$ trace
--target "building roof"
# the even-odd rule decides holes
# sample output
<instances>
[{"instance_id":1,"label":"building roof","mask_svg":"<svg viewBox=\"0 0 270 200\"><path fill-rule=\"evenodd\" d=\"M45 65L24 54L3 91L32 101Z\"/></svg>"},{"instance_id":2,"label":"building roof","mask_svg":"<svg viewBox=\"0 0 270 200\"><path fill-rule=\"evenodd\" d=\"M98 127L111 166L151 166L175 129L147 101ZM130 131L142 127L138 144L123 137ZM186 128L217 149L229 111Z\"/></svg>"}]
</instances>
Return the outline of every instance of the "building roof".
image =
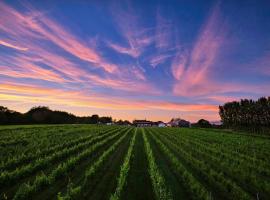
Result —
<instances>
[{"instance_id":1,"label":"building roof","mask_svg":"<svg viewBox=\"0 0 270 200\"><path fill-rule=\"evenodd\" d=\"M136 124L152 124L152 122L147 120L134 120L133 123Z\"/></svg>"}]
</instances>

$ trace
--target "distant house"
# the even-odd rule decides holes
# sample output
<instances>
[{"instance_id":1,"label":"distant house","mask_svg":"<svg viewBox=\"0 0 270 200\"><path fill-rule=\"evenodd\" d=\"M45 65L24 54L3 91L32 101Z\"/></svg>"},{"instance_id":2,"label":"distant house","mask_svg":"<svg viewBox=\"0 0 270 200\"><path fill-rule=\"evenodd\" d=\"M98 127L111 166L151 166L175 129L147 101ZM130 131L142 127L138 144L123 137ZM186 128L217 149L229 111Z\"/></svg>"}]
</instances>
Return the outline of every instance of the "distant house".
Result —
<instances>
[{"instance_id":1,"label":"distant house","mask_svg":"<svg viewBox=\"0 0 270 200\"><path fill-rule=\"evenodd\" d=\"M166 127L172 127L171 123L169 121L167 124L166 122Z\"/></svg>"},{"instance_id":2,"label":"distant house","mask_svg":"<svg viewBox=\"0 0 270 200\"><path fill-rule=\"evenodd\" d=\"M133 123L134 126L139 127L147 127L152 126L152 122L147 120L134 120Z\"/></svg>"},{"instance_id":3,"label":"distant house","mask_svg":"<svg viewBox=\"0 0 270 200\"><path fill-rule=\"evenodd\" d=\"M156 121L158 122L152 122L152 126L155 127L166 127L166 123L165 123L161 121Z\"/></svg>"},{"instance_id":4,"label":"distant house","mask_svg":"<svg viewBox=\"0 0 270 200\"><path fill-rule=\"evenodd\" d=\"M166 127L166 124L162 122L158 124L158 127Z\"/></svg>"},{"instance_id":5,"label":"distant house","mask_svg":"<svg viewBox=\"0 0 270 200\"><path fill-rule=\"evenodd\" d=\"M180 118L173 118L168 124L170 125L168 126L175 127L189 127L191 126L190 122Z\"/></svg>"}]
</instances>

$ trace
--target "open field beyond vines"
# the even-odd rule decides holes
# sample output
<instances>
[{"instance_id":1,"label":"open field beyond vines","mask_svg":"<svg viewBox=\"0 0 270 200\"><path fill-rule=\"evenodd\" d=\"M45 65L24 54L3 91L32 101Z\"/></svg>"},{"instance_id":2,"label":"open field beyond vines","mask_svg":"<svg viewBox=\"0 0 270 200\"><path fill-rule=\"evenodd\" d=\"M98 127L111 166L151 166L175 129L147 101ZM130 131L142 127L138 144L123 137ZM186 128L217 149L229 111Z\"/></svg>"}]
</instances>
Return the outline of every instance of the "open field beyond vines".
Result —
<instances>
[{"instance_id":1,"label":"open field beyond vines","mask_svg":"<svg viewBox=\"0 0 270 200\"><path fill-rule=\"evenodd\" d=\"M91 199L95 200L104 199L191 199L269 199L270 195L270 139L266 137L254 136L235 133L226 133L221 130L184 128L142 128L93 125L47 125L42 126L0 126L0 199Z\"/></svg>"}]
</instances>

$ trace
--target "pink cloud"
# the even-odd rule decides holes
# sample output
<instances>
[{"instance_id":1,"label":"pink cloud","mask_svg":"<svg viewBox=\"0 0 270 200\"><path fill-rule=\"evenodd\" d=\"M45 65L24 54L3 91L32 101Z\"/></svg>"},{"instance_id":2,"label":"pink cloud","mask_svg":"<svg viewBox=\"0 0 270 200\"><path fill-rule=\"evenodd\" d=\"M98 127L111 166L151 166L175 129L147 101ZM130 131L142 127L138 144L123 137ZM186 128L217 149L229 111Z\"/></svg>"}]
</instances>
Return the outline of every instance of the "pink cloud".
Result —
<instances>
[{"instance_id":1,"label":"pink cloud","mask_svg":"<svg viewBox=\"0 0 270 200\"><path fill-rule=\"evenodd\" d=\"M49 70L46 70L36 66L31 66L30 64L26 64L28 65L24 66L28 68L16 68L8 66L0 66L0 75L4 75L9 77L20 78L30 78L35 79L48 81L60 83L66 82L68 81L64 79L60 76Z\"/></svg>"},{"instance_id":2,"label":"pink cloud","mask_svg":"<svg viewBox=\"0 0 270 200\"><path fill-rule=\"evenodd\" d=\"M68 77L77 81L79 81L78 76L79 76L78 71L74 65L74 64L68 61L63 57L58 56L57 54L53 54L46 51L33 45L32 46L36 54L32 54L31 56L25 55L14 55L12 56L0 55L1 61L5 63L4 65L0 66L1 70L0 74L11 77L24 78L29 78L48 81L61 83L69 81L62 77L60 73L64 74ZM54 70L45 69L39 66L41 63L49 66ZM65 68L61 67L65 65Z\"/></svg>"},{"instance_id":3,"label":"pink cloud","mask_svg":"<svg viewBox=\"0 0 270 200\"><path fill-rule=\"evenodd\" d=\"M59 83L67 82L67 80L60 75L60 74L53 70L45 69L41 67L36 63L38 62L36 61L41 62L41 58L31 57L27 57L29 56L18 54L20 55L13 55L15 56L7 55L0 55L0 59L3 64L0 64L0 74L3 75L10 77L19 78L30 78L40 80L44 80ZM43 55L44 56L47 54Z\"/></svg>"},{"instance_id":4,"label":"pink cloud","mask_svg":"<svg viewBox=\"0 0 270 200\"><path fill-rule=\"evenodd\" d=\"M187 63L187 59L186 55L181 54L183 53L178 53L180 54L177 54L175 58L173 59L171 67L172 69L172 73L175 79L179 81L184 73L185 72L185 68Z\"/></svg>"},{"instance_id":5,"label":"pink cloud","mask_svg":"<svg viewBox=\"0 0 270 200\"><path fill-rule=\"evenodd\" d=\"M8 56L8 57L0 55L1 61L8 64L0 66L0 74L10 77L21 78L30 78L40 80L44 80L59 83L81 83L88 86L97 86L106 87L118 90L124 90L122 91L141 93L144 91L144 93L157 94L158 90L153 86L146 82L136 82L136 79L130 79L130 77L101 77L92 73L90 73L64 57L58 55L50 52L45 49L41 48L35 44L32 44L32 47L36 52L30 56L26 55L12 56ZM138 68L134 68L131 74L140 80L145 80L143 72ZM45 64L51 67L53 70L44 69L38 65L40 64ZM62 74L70 79L63 78Z\"/></svg>"},{"instance_id":6,"label":"pink cloud","mask_svg":"<svg viewBox=\"0 0 270 200\"><path fill-rule=\"evenodd\" d=\"M7 63L11 62L13 66L4 65L0 67L0 74L10 77L21 78L30 78L40 80L44 80L59 83L81 83L88 86L97 86L106 87L118 90L124 90L122 91L141 93L144 91L144 93L155 94L159 93L156 88L145 82L138 82L138 83L134 80L127 78L119 78L101 77L97 75L90 73L79 67L75 64L65 58L41 49L35 48L37 55L33 55L30 57L26 56L8 57L2 57L2 59L0 55L1 60L7 62ZM139 69L135 68L133 72L133 77L134 75L141 80L145 80L143 73ZM51 67L53 70L44 69L37 64L39 63L43 63ZM68 80L64 78L59 74L63 74L69 78Z\"/></svg>"},{"instance_id":7,"label":"pink cloud","mask_svg":"<svg viewBox=\"0 0 270 200\"><path fill-rule=\"evenodd\" d=\"M213 10L211 14L203 27L199 36L197 40L194 44L194 47L189 55L182 55L180 60L180 64L173 63L172 68L172 72L177 81L176 82L173 89L173 93L177 95L191 95L195 96L198 95L202 95L210 93L219 89L216 83L211 80L211 73L214 69L214 65L217 57L219 53L221 47L225 39L226 27L224 24L220 15L218 5L216 5ZM179 76L183 77L180 80Z\"/></svg>"},{"instance_id":8,"label":"pink cloud","mask_svg":"<svg viewBox=\"0 0 270 200\"><path fill-rule=\"evenodd\" d=\"M118 29L120 33L126 40L128 44L128 47L123 47L119 45L109 43L109 46L120 53L128 54L129 55L136 58L140 56L142 54L146 47L153 43L155 38L154 37L150 32L152 29L147 28L143 27L143 25L139 23L141 18L140 17L140 16L135 13L131 5L127 5L127 8L124 8L125 5L122 4L121 6L113 6L113 11L112 11L114 19L117 25Z\"/></svg>"},{"instance_id":9,"label":"pink cloud","mask_svg":"<svg viewBox=\"0 0 270 200\"><path fill-rule=\"evenodd\" d=\"M146 76L145 78L144 72L141 67L134 66L133 65L132 72L137 79L141 80L146 81Z\"/></svg>"},{"instance_id":10,"label":"pink cloud","mask_svg":"<svg viewBox=\"0 0 270 200\"><path fill-rule=\"evenodd\" d=\"M0 5L0 15L1 19L6 19L5 22L0 24L0 29L15 41L20 41L20 43L27 43L31 50L27 51L26 54L10 56L8 60L0 67L3 69L1 73L6 76L21 78L32 78L60 83L61 82L67 82L82 83L88 86L98 86L131 92L143 92L140 90L147 88L144 92L157 94L157 89L145 81L137 83L137 80L145 80L143 72L138 68L131 73L126 70L119 71L119 66L106 61L94 48L87 46L63 27L55 21L45 16L45 14L27 6L28 12L22 13L1 2ZM60 47L65 51L73 55L82 60L90 63L97 67L103 68L107 73L105 73L101 76L82 68L73 61L56 53L44 43L40 42L44 40L49 41ZM45 64L52 69L45 69L39 66ZM143 38L138 44L143 43L147 43L147 39ZM87 65L87 67L92 67L92 65ZM63 78L63 75L68 78L69 79Z\"/></svg>"},{"instance_id":11,"label":"pink cloud","mask_svg":"<svg viewBox=\"0 0 270 200\"><path fill-rule=\"evenodd\" d=\"M130 55L131 56L135 58L137 58L140 54L139 50L131 47L131 49L129 46L129 48L118 45L111 42L107 42L108 46L110 47L119 53L124 54Z\"/></svg>"},{"instance_id":12,"label":"pink cloud","mask_svg":"<svg viewBox=\"0 0 270 200\"><path fill-rule=\"evenodd\" d=\"M99 67L110 73L118 71L118 67L116 65L109 63L103 58L99 54L96 50L92 48L87 46L81 41L69 32L63 27L59 24L51 19L50 19L40 12L31 8L26 14L21 13L14 9L3 3L0 3L1 19L7 19L0 27L4 31L8 34L19 36L25 35L29 38L40 38L48 40L74 56L80 59L94 64L95 67ZM5 17L9 15L9 18Z\"/></svg>"},{"instance_id":13,"label":"pink cloud","mask_svg":"<svg viewBox=\"0 0 270 200\"><path fill-rule=\"evenodd\" d=\"M238 101L242 98L245 98L243 97L235 97L229 96L219 95L216 95L212 96L207 96L206 98L207 100L211 100L217 102L217 103L222 104L227 102Z\"/></svg>"},{"instance_id":14,"label":"pink cloud","mask_svg":"<svg viewBox=\"0 0 270 200\"><path fill-rule=\"evenodd\" d=\"M158 65L163 63L171 57L173 56L169 54L159 54L151 57L149 62L151 66L155 68L157 65L158 67Z\"/></svg>"},{"instance_id":15,"label":"pink cloud","mask_svg":"<svg viewBox=\"0 0 270 200\"><path fill-rule=\"evenodd\" d=\"M161 13L160 9L158 9L156 16L156 21L155 38L155 44L156 48L161 49L166 49L170 48L173 44L172 40L173 36L172 31L173 27L171 22L162 16Z\"/></svg>"}]
</instances>

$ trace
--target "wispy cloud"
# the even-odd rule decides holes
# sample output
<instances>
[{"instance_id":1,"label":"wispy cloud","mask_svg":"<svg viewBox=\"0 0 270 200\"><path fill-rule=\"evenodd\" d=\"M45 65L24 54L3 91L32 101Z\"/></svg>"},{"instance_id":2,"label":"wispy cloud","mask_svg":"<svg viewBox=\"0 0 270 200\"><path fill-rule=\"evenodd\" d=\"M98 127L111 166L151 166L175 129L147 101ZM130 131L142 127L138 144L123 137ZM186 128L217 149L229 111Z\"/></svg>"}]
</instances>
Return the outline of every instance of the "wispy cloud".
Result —
<instances>
[{"instance_id":1,"label":"wispy cloud","mask_svg":"<svg viewBox=\"0 0 270 200\"><path fill-rule=\"evenodd\" d=\"M45 14L32 8L28 8L28 12L22 13L1 2L0 5L1 19L8 19L2 23L1 22L0 28L8 34L17 36L21 37L26 36L29 41L31 38L35 39L36 37L47 40L53 43L72 55L84 61L92 63L95 67L99 67L110 73L117 72L118 68L115 64L109 63L103 58L99 54L96 50L90 47L85 45L82 41L73 35L57 22L45 16Z\"/></svg>"},{"instance_id":2,"label":"wispy cloud","mask_svg":"<svg viewBox=\"0 0 270 200\"><path fill-rule=\"evenodd\" d=\"M220 15L219 4L217 4L213 9L209 17L204 26L203 26L190 54L178 56L179 61L173 62L172 68L172 72L177 81L176 82L173 89L174 94L179 95L193 95L193 96L206 94L213 91L217 89L216 85L211 83L211 70L214 70L214 65L217 57L219 53L221 47L225 39L226 27L222 18Z\"/></svg>"},{"instance_id":3,"label":"wispy cloud","mask_svg":"<svg viewBox=\"0 0 270 200\"><path fill-rule=\"evenodd\" d=\"M79 68L76 64L66 59L55 54L50 53L37 48L37 55L32 55L31 57L25 56L0 56L1 60L3 63L0 67L0 75L4 75L8 77L21 78L28 78L53 82L58 83L80 83L88 86L97 86L111 88L116 90L139 93L144 93L155 94L159 91L153 86L148 83L144 82L136 82L136 79L132 80L127 78L103 77L87 72L83 68ZM145 80L143 73L138 69L136 68L132 71L139 80ZM42 67L38 65L48 65L52 70L42 68ZM9 64L11 61L12 65Z\"/></svg>"},{"instance_id":4,"label":"wispy cloud","mask_svg":"<svg viewBox=\"0 0 270 200\"><path fill-rule=\"evenodd\" d=\"M0 45L1 45L11 48L22 51L27 51L28 49L29 48L22 47L15 45L9 43L2 40L0 40Z\"/></svg>"},{"instance_id":5,"label":"wispy cloud","mask_svg":"<svg viewBox=\"0 0 270 200\"><path fill-rule=\"evenodd\" d=\"M49 70L43 69L39 67L35 66L31 66L28 64L24 66L29 68L18 68L7 66L1 66L0 64L0 75L4 75L9 77L18 78L29 78L33 79L49 81L59 83L68 82L65 79L53 72Z\"/></svg>"},{"instance_id":6,"label":"wispy cloud","mask_svg":"<svg viewBox=\"0 0 270 200\"><path fill-rule=\"evenodd\" d=\"M135 58L136 58L140 55L140 51L138 49L131 47L124 47L117 44L111 43L113 42L107 42L107 45L117 52L122 54L126 54Z\"/></svg>"},{"instance_id":7,"label":"wispy cloud","mask_svg":"<svg viewBox=\"0 0 270 200\"><path fill-rule=\"evenodd\" d=\"M27 43L30 48L25 55L8 55L2 54L0 64L2 70L0 74L11 77L22 78L27 78L43 80L59 83L67 82L80 83L90 86L107 87L117 90L121 90L131 92L141 92L142 88L149 88L144 92L157 93L157 90L147 82L135 82L138 80L146 80L143 72L139 69L132 69L132 73L125 74L127 70L119 70L119 65L107 61L102 57L100 53L93 48L88 46L77 37L72 34L64 27L51 18L47 17L45 13L36 10L28 6L25 12L18 11L2 2L0 4L0 15L1 19L6 19L0 25L0 29L3 33L8 35L16 41ZM82 61L89 62L82 67L73 59L62 54L52 48L47 42L55 45L74 56ZM101 74L92 72L88 70L94 68L103 68L105 73ZM44 69L44 65L48 67Z\"/></svg>"},{"instance_id":8,"label":"wispy cloud","mask_svg":"<svg viewBox=\"0 0 270 200\"><path fill-rule=\"evenodd\" d=\"M139 80L146 81L147 78L146 77L144 73L145 73L142 67L139 66L139 64L135 65L133 65L131 69L131 73Z\"/></svg>"},{"instance_id":9,"label":"wispy cloud","mask_svg":"<svg viewBox=\"0 0 270 200\"><path fill-rule=\"evenodd\" d=\"M110 47L117 51L117 52L127 54L135 58L139 57L145 50L146 47L152 44L153 44L155 38L151 32L153 29L148 27L144 27L141 23L142 22L142 18L135 12L130 4L123 4L120 6L113 6L113 9L112 14L115 22L118 28L119 33L124 37L128 45L128 47L124 47L120 45L116 44L108 43Z\"/></svg>"},{"instance_id":10,"label":"wispy cloud","mask_svg":"<svg viewBox=\"0 0 270 200\"><path fill-rule=\"evenodd\" d=\"M4 75L8 77L19 78L29 78L39 80L43 80L57 83L61 83L68 82L68 79L66 79L59 73L60 71L56 69L55 71L52 67L52 69L46 69L40 66L41 63L45 63L41 57L22 55L21 54L17 55L1 55L0 53L0 75ZM49 54L44 53L45 54L41 54L39 55L45 56ZM53 66L55 66L55 62L54 63L51 59L50 61L54 64ZM53 57L45 57L49 59ZM42 53L44 52L35 52L38 53Z\"/></svg>"},{"instance_id":11,"label":"wispy cloud","mask_svg":"<svg viewBox=\"0 0 270 200\"><path fill-rule=\"evenodd\" d=\"M158 52L158 54L151 57L149 61L150 65L155 68L156 67L161 64L165 62L167 60L173 56L167 53L168 54L159 54Z\"/></svg>"},{"instance_id":12,"label":"wispy cloud","mask_svg":"<svg viewBox=\"0 0 270 200\"><path fill-rule=\"evenodd\" d=\"M204 99L207 101L209 101L210 100L215 102L219 104L222 104L227 102L238 101L242 98L248 98L243 96L239 97L228 96L222 95L211 95L213 96L208 96Z\"/></svg>"},{"instance_id":13,"label":"wispy cloud","mask_svg":"<svg viewBox=\"0 0 270 200\"><path fill-rule=\"evenodd\" d=\"M172 61L172 66L171 64L172 72L172 73L174 77L177 81L180 81L182 77L183 73L184 74L187 62L187 58L186 54L185 54L181 52L176 55Z\"/></svg>"},{"instance_id":14,"label":"wispy cloud","mask_svg":"<svg viewBox=\"0 0 270 200\"><path fill-rule=\"evenodd\" d=\"M173 44L173 36L172 29L173 31L173 26L172 22L162 16L160 8L157 9L156 19L155 38L155 45L157 49L162 50L166 50L172 46Z\"/></svg>"}]
</instances>

